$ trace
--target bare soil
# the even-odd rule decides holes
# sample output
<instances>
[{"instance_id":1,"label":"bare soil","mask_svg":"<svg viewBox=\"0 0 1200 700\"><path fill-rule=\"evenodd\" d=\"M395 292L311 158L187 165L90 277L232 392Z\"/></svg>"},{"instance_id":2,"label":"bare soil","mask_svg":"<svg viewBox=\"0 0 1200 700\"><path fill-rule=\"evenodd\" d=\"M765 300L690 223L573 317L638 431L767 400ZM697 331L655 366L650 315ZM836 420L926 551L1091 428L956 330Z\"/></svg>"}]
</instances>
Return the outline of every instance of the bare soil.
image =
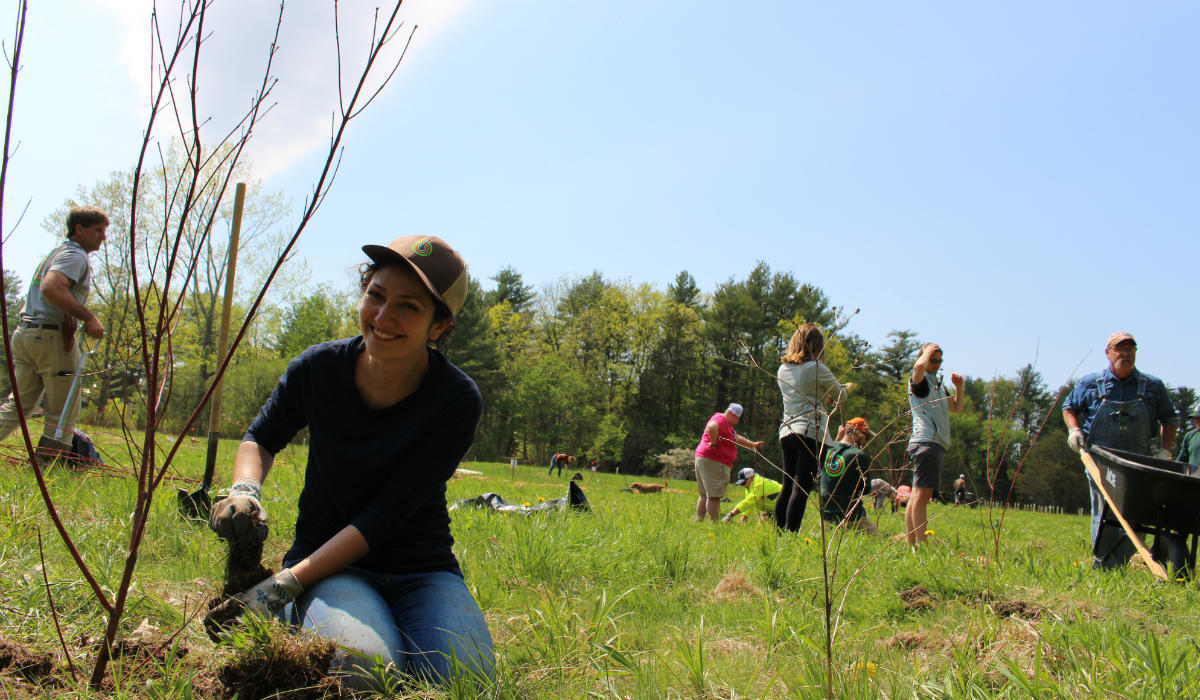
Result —
<instances>
[{"instance_id":1,"label":"bare soil","mask_svg":"<svg viewBox=\"0 0 1200 700\"><path fill-rule=\"evenodd\" d=\"M907 611L914 611L931 609L935 606L935 602L928 590L923 585L917 585L912 588L901 591L899 595Z\"/></svg>"},{"instance_id":2,"label":"bare soil","mask_svg":"<svg viewBox=\"0 0 1200 700\"><path fill-rule=\"evenodd\" d=\"M0 673L18 677L31 682L36 682L49 677L54 673L56 666L56 660L52 655L41 653L21 644L0 638Z\"/></svg>"},{"instance_id":3,"label":"bare soil","mask_svg":"<svg viewBox=\"0 0 1200 700\"><path fill-rule=\"evenodd\" d=\"M997 601L992 603L992 607L997 615L1006 617L1011 616L1026 620L1035 620L1039 619L1046 613L1046 609L1039 604L1020 600L1013 601Z\"/></svg>"}]
</instances>

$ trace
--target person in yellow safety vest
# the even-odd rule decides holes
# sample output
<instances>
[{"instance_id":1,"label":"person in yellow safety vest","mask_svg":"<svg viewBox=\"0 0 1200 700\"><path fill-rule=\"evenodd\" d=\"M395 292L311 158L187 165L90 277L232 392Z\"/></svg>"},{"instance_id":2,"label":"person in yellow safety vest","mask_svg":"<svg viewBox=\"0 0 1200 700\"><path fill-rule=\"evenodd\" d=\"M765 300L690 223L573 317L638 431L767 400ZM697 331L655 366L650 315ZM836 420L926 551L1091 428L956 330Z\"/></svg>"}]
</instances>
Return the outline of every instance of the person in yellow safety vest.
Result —
<instances>
[{"instance_id":1,"label":"person in yellow safety vest","mask_svg":"<svg viewBox=\"0 0 1200 700\"><path fill-rule=\"evenodd\" d=\"M751 511L758 511L761 520L774 516L774 502L782 489L782 485L778 482L757 474L752 468L743 468L738 473L735 485L745 486L746 492L746 497L721 520L728 521L740 513L745 521Z\"/></svg>"}]
</instances>

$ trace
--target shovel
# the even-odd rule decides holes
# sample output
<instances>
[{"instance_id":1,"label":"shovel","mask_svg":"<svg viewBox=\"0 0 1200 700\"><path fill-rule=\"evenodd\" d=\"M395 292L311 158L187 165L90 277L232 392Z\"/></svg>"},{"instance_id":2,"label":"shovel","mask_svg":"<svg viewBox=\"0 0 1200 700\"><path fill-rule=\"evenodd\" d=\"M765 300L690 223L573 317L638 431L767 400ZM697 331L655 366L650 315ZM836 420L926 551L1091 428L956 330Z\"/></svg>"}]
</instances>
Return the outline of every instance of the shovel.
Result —
<instances>
[{"instance_id":1,"label":"shovel","mask_svg":"<svg viewBox=\"0 0 1200 700\"><path fill-rule=\"evenodd\" d=\"M53 460L71 451L73 447L71 437L73 433L65 429L63 424L79 394L85 367L92 353L91 349L87 348L85 343L80 342L80 353L78 362L74 372L67 370L59 371L55 376L73 376L59 420L52 437L43 435L39 440L37 451Z\"/></svg>"},{"instance_id":2,"label":"shovel","mask_svg":"<svg viewBox=\"0 0 1200 700\"><path fill-rule=\"evenodd\" d=\"M219 423L223 385L223 380L214 387L209 404L209 428L205 470L200 488L190 494L184 489L178 489L177 496L180 512L186 518L207 520L211 506L210 490L214 476L219 438ZM246 190L245 183L237 183L235 191L234 208L228 254L227 271L221 321L218 338L217 367L223 362L227 353L232 301L241 222Z\"/></svg>"}]
</instances>

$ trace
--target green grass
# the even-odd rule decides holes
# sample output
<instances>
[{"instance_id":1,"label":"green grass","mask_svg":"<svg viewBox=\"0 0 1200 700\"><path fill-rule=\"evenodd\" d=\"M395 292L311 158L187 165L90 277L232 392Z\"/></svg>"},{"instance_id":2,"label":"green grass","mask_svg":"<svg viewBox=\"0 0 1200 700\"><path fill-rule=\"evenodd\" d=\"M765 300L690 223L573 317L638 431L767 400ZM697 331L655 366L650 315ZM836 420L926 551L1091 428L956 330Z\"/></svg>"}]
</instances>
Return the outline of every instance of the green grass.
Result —
<instances>
[{"instance_id":1,"label":"green grass","mask_svg":"<svg viewBox=\"0 0 1200 700\"><path fill-rule=\"evenodd\" d=\"M463 509L452 514L457 555L496 640L499 680L489 697L784 698L824 697L826 680L824 601L819 523L811 506L802 532L789 536L752 523L693 523L694 483L676 482L662 495L620 493L633 477L583 472L592 514L548 513L526 516ZM999 557L994 556L990 523L999 513L933 505L930 544L914 552L891 539L902 528L902 514L881 513L880 536L830 534L829 555L835 624L832 673L836 697L1099 697L1171 698L1200 696L1200 653L1195 640L1199 595L1195 584L1163 584L1141 569L1102 574L1087 569L1087 518L1013 511L1006 516ZM193 614L220 586L225 548L204 526L179 517L172 487L159 494L141 555L124 634L146 619L166 635L183 626L180 641L192 651L183 662L163 664L152 682L118 684L113 697L186 697L190 675L213 671L226 652L213 648ZM101 634L104 617L52 528L27 468L0 468L0 636L48 651L59 650L40 569L36 531L42 531L51 589L75 662L86 676L89 654L71 639ZM114 588L124 560L133 483L128 479L55 471L49 483L64 519L103 586ZM463 464L483 476L459 476L448 485L451 501L493 490L515 504L559 498L567 481L546 475L543 467L519 467L514 478L506 464ZM273 528L267 551L275 566L290 542L303 465L304 448L289 448L277 461L263 492ZM196 479L202 470L204 444L187 443L179 470ZM217 484L227 485L234 441L222 442ZM922 605L907 607L900 593L919 585L929 592ZM87 696L62 673L69 686L53 694Z\"/></svg>"}]
</instances>

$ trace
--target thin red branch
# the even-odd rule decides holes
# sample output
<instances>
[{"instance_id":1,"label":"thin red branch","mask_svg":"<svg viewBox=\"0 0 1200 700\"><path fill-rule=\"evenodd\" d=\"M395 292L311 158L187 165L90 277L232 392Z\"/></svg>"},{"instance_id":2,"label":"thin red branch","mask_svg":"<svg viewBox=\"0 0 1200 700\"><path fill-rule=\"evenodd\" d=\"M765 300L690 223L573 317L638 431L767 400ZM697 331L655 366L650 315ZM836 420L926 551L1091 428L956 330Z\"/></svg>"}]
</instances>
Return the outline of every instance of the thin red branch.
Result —
<instances>
[{"instance_id":1,"label":"thin red branch","mask_svg":"<svg viewBox=\"0 0 1200 700\"><path fill-rule=\"evenodd\" d=\"M44 545L40 527L37 532L39 554L44 585L50 610L57 635L73 681L77 682L78 678L74 664L64 638L51 587L49 582L44 554Z\"/></svg>"}]
</instances>

